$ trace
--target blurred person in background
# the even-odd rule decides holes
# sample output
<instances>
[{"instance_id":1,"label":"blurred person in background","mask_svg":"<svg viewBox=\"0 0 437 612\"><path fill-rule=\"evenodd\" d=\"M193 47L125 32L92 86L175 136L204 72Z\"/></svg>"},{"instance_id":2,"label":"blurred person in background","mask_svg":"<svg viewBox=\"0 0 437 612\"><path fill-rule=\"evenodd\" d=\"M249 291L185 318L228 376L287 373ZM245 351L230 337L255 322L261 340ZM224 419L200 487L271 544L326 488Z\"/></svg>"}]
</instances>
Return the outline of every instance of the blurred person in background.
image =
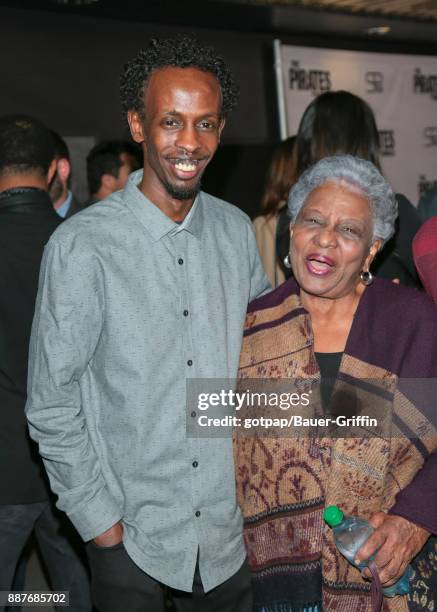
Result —
<instances>
[{"instance_id":1,"label":"blurred person in background","mask_svg":"<svg viewBox=\"0 0 437 612\"><path fill-rule=\"evenodd\" d=\"M414 261L424 289L437 305L437 216L433 216L423 224L415 236L413 242L413 253Z\"/></svg>"},{"instance_id":2,"label":"blurred person in background","mask_svg":"<svg viewBox=\"0 0 437 612\"><path fill-rule=\"evenodd\" d=\"M298 178L305 170L324 157L339 154L349 154L370 161L380 170L379 136L373 111L367 103L356 95L346 91L331 91L322 94L315 98L306 109L301 120L295 142L296 174ZM372 272L380 277L390 279L398 279L403 284L410 286L420 286L413 260L411 246L413 238L422 223L417 211L405 196L396 193L399 213L394 236L387 242L374 260ZM288 218L285 208L278 219L277 238L278 258L283 264L283 269L288 277L291 270L283 263L288 251L289 243Z\"/></svg>"},{"instance_id":3,"label":"blurred person in background","mask_svg":"<svg viewBox=\"0 0 437 612\"><path fill-rule=\"evenodd\" d=\"M433 216L437 215L437 186L427 190L421 197L418 204L418 212L422 220L425 221Z\"/></svg>"},{"instance_id":4,"label":"blurred person in background","mask_svg":"<svg viewBox=\"0 0 437 612\"><path fill-rule=\"evenodd\" d=\"M49 194L53 204L54 209L61 218L68 218L80 211L82 207L75 197L70 189L71 179L71 163L69 150L67 145L63 138L55 131L51 130L54 146L56 165L56 170L49 187Z\"/></svg>"},{"instance_id":5,"label":"blurred person in background","mask_svg":"<svg viewBox=\"0 0 437 612\"><path fill-rule=\"evenodd\" d=\"M269 281L274 289L286 279L276 253L276 231L278 215L286 205L289 191L295 179L295 174L293 150L295 137L289 137L278 145L274 150L269 168L264 192L261 202L261 214L255 218L253 224L260 256Z\"/></svg>"},{"instance_id":6,"label":"blurred person in background","mask_svg":"<svg viewBox=\"0 0 437 612\"><path fill-rule=\"evenodd\" d=\"M47 189L56 171L57 161L55 157L53 140L49 130L37 119L22 115L0 117L0 277L2 281L0 296L0 549L0 591L10 591L19 558L30 536L34 533L47 568L52 590L70 591L70 609L79 612L89 612L91 608L88 575L75 550L81 543L69 520L56 508L36 445L29 437L24 411L26 397L28 348L37 291L40 265L44 247L50 236L62 221L53 208Z\"/></svg>"},{"instance_id":7,"label":"blurred person in background","mask_svg":"<svg viewBox=\"0 0 437 612\"><path fill-rule=\"evenodd\" d=\"M135 171L141 167L141 163L139 158L140 152L137 146L130 142L118 140L104 141L94 146L90 151L86 159L87 171L87 179L90 198L86 205L92 204L105 198L114 192L123 189L131 172Z\"/></svg>"},{"instance_id":8,"label":"blurred person in background","mask_svg":"<svg viewBox=\"0 0 437 612\"><path fill-rule=\"evenodd\" d=\"M49 186L49 195L56 213L63 219L71 216L83 208L70 190L71 176L71 165L69 149L63 138L54 130L50 130L53 140L56 165L55 172ZM23 590L26 570L26 558L28 553L25 549L18 565L13 587L13 590Z\"/></svg>"}]
</instances>

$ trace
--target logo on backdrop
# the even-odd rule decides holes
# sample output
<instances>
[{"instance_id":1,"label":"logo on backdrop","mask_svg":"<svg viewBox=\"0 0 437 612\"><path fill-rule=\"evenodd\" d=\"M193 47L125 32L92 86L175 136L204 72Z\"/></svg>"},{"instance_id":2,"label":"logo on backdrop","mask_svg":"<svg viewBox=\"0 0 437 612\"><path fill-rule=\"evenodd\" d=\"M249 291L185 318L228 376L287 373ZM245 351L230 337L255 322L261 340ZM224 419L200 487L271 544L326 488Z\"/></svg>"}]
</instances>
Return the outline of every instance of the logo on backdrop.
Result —
<instances>
[{"instance_id":1,"label":"logo on backdrop","mask_svg":"<svg viewBox=\"0 0 437 612\"><path fill-rule=\"evenodd\" d=\"M430 147L437 146L437 126L429 126L424 128L423 133L426 147Z\"/></svg>"},{"instance_id":2,"label":"logo on backdrop","mask_svg":"<svg viewBox=\"0 0 437 612\"><path fill-rule=\"evenodd\" d=\"M381 155L388 156L395 156L395 146L396 146L394 130L379 130L379 143L380 151Z\"/></svg>"},{"instance_id":3,"label":"logo on backdrop","mask_svg":"<svg viewBox=\"0 0 437 612\"><path fill-rule=\"evenodd\" d=\"M298 90L311 91L315 95L331 90L331 75L330 71L313 69L307 70L300 67L300 62L296 60L292 60L289 70L289 87L293 90Z\"/></svg>"},{"instance_id":4,"label":"logo on backdrop","mask_svg":"<svg viewBox=\"0 0 437 612\"><path fill-rule=\"evenodd\" d=\"M419 197L422 197L425 193L431 189L437 189L437 180L427 180L426 176L424 175L420 175L419 178L418 187Z\"/></svg>"},{"instance_id":5,"label":"logo on backdrop","mask_svg":"<svg viewBox=\"0 0 437 612\"><path fill-rule=\"evenodd\" d=\"M384 89L384 77L382 72L376 71L369 71L365 73L365 80L368 86L366 93L383 93Z\"/></svg>"},{"instance_id":6,"label":"logo on backdrop","mask_svg":"<svg viewBox=\"0 0 437 612\"><path fill-rule=\"evenodd\" d=\"M421 68L416 68L414 72L413 79L413 89L414 93L423 94L429 94L433 99L437 100L437 74L432 75L428 75L422 74Z\"/></svg>"}]
</instances>

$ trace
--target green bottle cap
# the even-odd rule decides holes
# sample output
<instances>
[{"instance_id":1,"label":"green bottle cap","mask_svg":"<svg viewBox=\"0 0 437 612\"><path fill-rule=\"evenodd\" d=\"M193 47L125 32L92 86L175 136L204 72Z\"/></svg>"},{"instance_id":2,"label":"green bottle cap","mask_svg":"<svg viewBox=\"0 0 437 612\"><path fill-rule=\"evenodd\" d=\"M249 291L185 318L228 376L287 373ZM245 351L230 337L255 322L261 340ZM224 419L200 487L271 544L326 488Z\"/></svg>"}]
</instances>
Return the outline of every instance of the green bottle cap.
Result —
<instances>
[{"instance_id":1,"label":"green bottle cap","mask_svg":"<svg viewBox=\"0 0 437 612\"><path fill-rule=\"evenodd\" d=\"M332 527L338 526L343 520L344 516L343 512L336 506L332 505L324 509L323 517L327 524Z\"/></svg>"}]
</instances>

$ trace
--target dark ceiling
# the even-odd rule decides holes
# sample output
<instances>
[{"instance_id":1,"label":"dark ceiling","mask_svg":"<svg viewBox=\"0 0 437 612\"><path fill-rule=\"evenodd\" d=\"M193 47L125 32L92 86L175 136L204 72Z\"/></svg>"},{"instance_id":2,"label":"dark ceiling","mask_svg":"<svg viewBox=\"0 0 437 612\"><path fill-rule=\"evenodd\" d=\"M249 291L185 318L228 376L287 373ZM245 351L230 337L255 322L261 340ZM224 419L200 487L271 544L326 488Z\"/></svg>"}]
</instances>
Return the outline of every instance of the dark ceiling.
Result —
<instances>
[{"instance_id":1,"label":"dark ceiling","mask_svg":"<svg viewBox=\"0 0 437 612\"><path fill-rule=\"evenodd\" d=\"M396 51L437 54L437 0L217 0L35 0L0 0L0 5L16 8L62 12L67 16L71 14L89 15L90 17L165 24L196 28L223 29L277 35L284 39L288 36L318 36L324 39L342 39L347 47L347 41L361 41L361 45L371 40L372 46L391 47Z\"/></svg>"},{"instance_id":2,"label":"dark ceiling","mask_svg":"<svg viewBox=\"0 0 437 612\"><path fill-rule=\"evenodd\" d=\"M254 4L268 6L289 6L323 10L331 10L351 14L374 15L372 16L406 17L413 20L428 20L437 21L437 0L316 0L224 0L232 3L249 4Z\"/></svg>"}]
</instances>

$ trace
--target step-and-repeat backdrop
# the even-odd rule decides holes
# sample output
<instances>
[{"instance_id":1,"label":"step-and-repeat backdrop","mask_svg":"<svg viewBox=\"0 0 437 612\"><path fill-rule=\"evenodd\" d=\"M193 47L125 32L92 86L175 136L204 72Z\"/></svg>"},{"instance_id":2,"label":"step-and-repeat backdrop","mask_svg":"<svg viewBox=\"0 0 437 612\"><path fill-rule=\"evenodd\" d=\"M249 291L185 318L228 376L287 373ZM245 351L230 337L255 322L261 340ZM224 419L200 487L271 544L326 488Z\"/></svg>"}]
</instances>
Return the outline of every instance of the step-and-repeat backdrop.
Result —
<instances>
[{"instance_id":1,"label":"step-and-repeat backdrop","mask_svg":"<svg viewBox=\"0 0 437 612\"><path fill-rule=\"evenodd\" d=\"M282 138L295 134L304 110L314 97L326 91L347 90L365 99L374 111L380 135L382 169L396 192L404 193L416 206L421 194L430 187L437 186L437 56L425 56L359 52L283 45L275 40L275 55L279 105Z\"/></svg>"}]
</instances>

